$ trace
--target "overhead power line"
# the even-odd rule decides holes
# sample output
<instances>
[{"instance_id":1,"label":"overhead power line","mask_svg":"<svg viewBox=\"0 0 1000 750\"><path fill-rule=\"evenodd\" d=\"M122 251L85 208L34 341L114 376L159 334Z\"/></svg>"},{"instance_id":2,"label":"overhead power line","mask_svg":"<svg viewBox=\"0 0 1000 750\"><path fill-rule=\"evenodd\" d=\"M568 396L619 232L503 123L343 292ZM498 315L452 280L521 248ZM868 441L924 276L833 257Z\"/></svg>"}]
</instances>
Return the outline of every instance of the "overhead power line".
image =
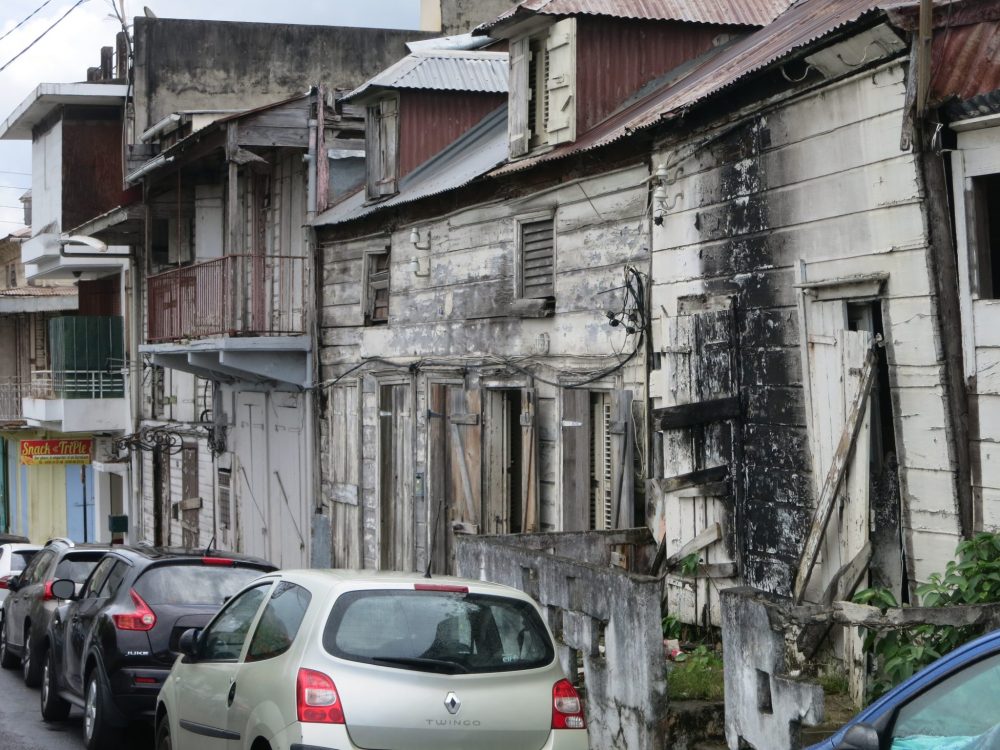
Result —
<instances>
[{"instance_id":1,"label":"overhead power line","mask_svg":"<svg viewBox=\"0 0 1000 750\"><path fill-rule=\"evenodd\" d=\"M77 2L72 6L58 19L23 49L13 57L8 60L3 66L0 66L0 73L29 50L44 37L78 7L89 0L77 0Z\"/></svg>"},{"instance_id":2,"label":"overhead power line","mask_svg":"<svg viewBox=\"0 0 1000 750\"><path fill-rule=\"evenodd\" d=\"M28 21L48 5L52 0L46 0L42 4L31 13L12 28L1 36L0 37L0 42L2 40L24 25Z\"/></svg>"}]
</instances>

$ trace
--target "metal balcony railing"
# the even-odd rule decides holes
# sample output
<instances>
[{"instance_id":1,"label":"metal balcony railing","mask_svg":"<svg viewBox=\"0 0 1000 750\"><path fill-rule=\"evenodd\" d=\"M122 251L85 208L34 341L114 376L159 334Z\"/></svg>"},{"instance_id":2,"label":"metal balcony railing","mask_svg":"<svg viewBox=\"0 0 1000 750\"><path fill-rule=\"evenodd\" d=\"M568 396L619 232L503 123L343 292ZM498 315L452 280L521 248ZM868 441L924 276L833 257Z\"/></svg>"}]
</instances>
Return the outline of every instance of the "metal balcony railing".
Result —
<instances>
[{"instance_id":1,"label":"metal balcony railing","mask_svg":"<svg viewBox=\"0 0 1000 750\"><path fill-rule=\"evenodd\" d=\"M30 387L24 395L31 398L44 399L87 399L124 398L124 375L120 372L106 370L96 371L68 370L64 371L33 371Z\"/></svg>"},{"instance_id":2,"label":"metal balcony railing","mask_svg":"<svg viewBox=\"0 0 1000 750\"><path fill-rule=\"evenodd\" d=\"M5 378L0 380L0 422L15 421L23 418L22 399L27 393L28 389L23 381L19 378Z\"/></svg>"},{"instance_id":3,"label":"metal balcony railing","mask_svg":"<svg viewBox=\"0 0 1000 750\"><path fill-rule=\"evenodd\" d=\"M226 334L248 336L305 334L306 258L301 256L245 255L227 255L216 259L174 269L148 278L148 341L153 343Z\"/></svg>"}]
</instances>

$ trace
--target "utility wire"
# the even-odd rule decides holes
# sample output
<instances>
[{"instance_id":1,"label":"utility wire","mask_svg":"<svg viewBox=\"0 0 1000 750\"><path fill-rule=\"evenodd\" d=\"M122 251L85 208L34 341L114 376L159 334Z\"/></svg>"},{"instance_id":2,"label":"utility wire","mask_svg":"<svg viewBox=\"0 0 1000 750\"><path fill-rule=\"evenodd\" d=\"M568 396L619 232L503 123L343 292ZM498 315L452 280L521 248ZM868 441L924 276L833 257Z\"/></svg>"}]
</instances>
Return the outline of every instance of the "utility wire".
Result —
<instances>
[{"instance_id":1,"label":"utility wire","mask_svg":"<svg viewBox=\"0 0 1000 750\"><path fill-rule=\"evenodd\" d=\"M31 176L31 173L20 172L18 171L0 170L0 173L5 174L21 175L26 176Z\"/></svg>"},{"instance_id":2,"label":"utility wire","mask_svg":"<svg viewBox=\"0 0 1000 750\"><path fill-rule=\"evenodd\" d=\"M25 23L47 6L52 0L46 0L30 14L11 29L0 37L0 41L1 41L18 29L22 27Z\"/></svg>"},{"instance_id":3,"label":"utility wire","mask_svg":"<svg viewBox=\"0 0 1000 750\"><path fill-rule=\"evenodd\" d=\"M89 0L77 0L77 2L72 6L57 20L22 50L0 67L0 73L4 70L20 57L32 48L38 42L44 37L78 7Z\"/></svg>"}]
</instances>

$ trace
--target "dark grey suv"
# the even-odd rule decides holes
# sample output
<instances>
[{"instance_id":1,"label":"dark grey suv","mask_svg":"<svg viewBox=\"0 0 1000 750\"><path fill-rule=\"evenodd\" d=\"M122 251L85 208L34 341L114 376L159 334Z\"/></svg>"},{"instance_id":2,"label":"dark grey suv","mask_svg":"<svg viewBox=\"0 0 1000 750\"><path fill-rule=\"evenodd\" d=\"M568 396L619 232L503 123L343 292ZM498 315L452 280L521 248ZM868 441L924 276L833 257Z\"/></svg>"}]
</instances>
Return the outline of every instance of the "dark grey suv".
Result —
<instances>
[{"instance_id":1,"label":"dark grey suv","mask_svg":"<svg viewBox=\"0 0 1000 750\"><path fill-rule=\"evenodd\" d=\"M13 670L20 663L25 683L33 688L40 684L44 664L39 651L59 602L52 593L52 582L58 579L70 579L80 586L109 549L110 545L88 544L75 545L70 539L52 539L36 555L18 577L10 580L8 584L9 594L3 602L3 617L0 626L0 667Z\"/></svg>"}]
</instances>

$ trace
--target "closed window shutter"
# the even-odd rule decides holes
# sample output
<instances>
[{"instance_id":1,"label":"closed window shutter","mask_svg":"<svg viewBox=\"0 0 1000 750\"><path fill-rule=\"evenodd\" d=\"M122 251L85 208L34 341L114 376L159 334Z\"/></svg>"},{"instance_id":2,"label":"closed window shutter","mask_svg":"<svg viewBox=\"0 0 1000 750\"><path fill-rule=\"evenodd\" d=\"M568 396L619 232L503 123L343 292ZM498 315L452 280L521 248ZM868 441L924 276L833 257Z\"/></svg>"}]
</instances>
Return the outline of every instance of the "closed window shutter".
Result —
<instances>
[{"instance_id":1,"label":"closed window shutter","mask_svg":"<svg viewBox=\"0 0 1000 750\"><path fill-rule=\"evenodd\" d=\"M378 186L380 196L392 195L398 192L397 178L398 130L398 100L392 96L381 100L380 105L379 149L381 165L381 174Z\"/></svg>"},{"instance_id":2,"label":"closed window shutter","mask_svg":"<svg viewBox=\"0 0 1000 750\"><path fill-rule=\"evenodd\" d=\"M554 297L554 219L549 218L521 223L521 260L522 298L541 298Z\"/></svg>"},{"instance_id":3,"label":"closed window shutter","mask_svg":"<svg viewBox=\"0 0 1000 750\"><path fill-rule=\"evenodd\" d=\"M381 162L379 146L380 119L380 107L376 104L366 107L365 147L366 161L366 196L370 201L379 197L379 181L381 173Z\"/></svg>"}]
</instances>

